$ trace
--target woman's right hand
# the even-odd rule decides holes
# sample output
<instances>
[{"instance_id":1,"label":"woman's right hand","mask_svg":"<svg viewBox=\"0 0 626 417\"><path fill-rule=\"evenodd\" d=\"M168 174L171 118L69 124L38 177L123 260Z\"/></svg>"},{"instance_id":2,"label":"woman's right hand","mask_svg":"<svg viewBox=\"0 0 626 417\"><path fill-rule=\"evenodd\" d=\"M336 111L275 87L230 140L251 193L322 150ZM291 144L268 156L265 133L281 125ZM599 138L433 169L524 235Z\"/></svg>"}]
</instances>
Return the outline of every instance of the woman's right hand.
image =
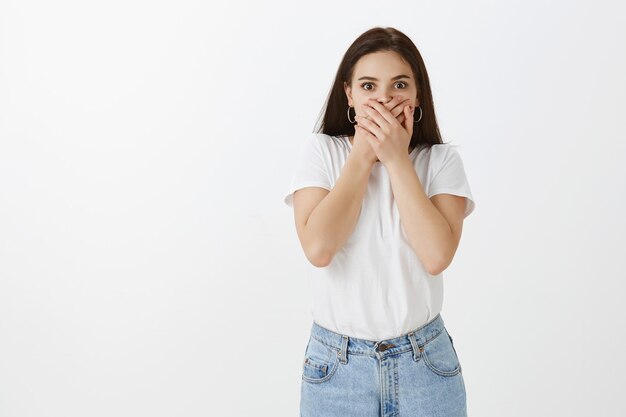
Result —
<instances>
[{"instance_id":1,"label":"woman's right hand","mask_svg":"<svg viewBox=\"0 0 626 417\"><path fill-rule=\"evenodd\" d=\"M355 129L355 133L352 142L352 146L351 155L354 154L354 156L360 160L365 161L367 164L372 165L379 160L372 147L364 136L365 131L362 129Z\"/></svg>"},{"instance_id":2,"label":"woman's right hand","mask_svg":"<svg viewBox=\"0 0 626 417\"><path fill-rule=\"evenodd\" d=\"M378 157L364 135L365 132L361 129L355 129L355 133L352 144L352 152L354 152L356 157L357 157L371 165L378 161ZM402 124L405 118L403 109L407 104L411 104L412 100L398 96L384 105L398 120ZM359 118L367 116L362 116L356 113L355 118L358 126Z\"/></svg>"}]
</instances>

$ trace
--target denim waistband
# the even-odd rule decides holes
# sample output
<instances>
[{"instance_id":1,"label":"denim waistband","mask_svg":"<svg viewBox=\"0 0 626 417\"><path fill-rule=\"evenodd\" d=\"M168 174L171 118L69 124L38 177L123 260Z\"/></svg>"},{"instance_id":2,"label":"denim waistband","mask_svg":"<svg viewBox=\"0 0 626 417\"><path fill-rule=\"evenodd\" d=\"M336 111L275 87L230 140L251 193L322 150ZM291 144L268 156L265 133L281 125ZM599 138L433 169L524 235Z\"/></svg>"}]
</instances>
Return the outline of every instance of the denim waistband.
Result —
<instances>
[{"instance_id":1,"label":"denim waistband","mask_svg":"<svg viewBox=\"0 0 626 417\"><path fill-rule=\"evenodd\" d=\"M385 354L390 354L402 352L410 349L411 347L416 350L418 346L423 346L438 335L444 328L444 323L440 313L430 321L416 329L395 338L376 341L351 337L335 332L320 325L314 321L311 330L311 336L320 342L336 350L350 354L374 355L378 352L385 352Z\"/></svg>"}]
</instances>

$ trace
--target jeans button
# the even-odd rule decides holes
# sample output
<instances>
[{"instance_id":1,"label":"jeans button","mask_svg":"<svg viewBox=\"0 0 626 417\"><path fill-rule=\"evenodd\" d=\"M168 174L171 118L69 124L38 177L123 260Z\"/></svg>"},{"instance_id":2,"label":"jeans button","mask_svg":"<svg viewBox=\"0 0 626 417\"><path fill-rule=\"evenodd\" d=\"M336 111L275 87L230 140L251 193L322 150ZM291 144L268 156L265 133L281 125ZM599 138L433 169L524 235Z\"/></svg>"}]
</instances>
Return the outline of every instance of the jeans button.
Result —
<instances>
[{"instance_id":1,"label":"jeans button","mask_svg":"<svg viewBox=\"0 0 626 417\"><path fill-rule=\"evenodd\" d=\"M388 343L384 342L377 346L377 351L382 352L387 350L390 348L394 347L395 345Z\"/></svg>"}]
</instances>

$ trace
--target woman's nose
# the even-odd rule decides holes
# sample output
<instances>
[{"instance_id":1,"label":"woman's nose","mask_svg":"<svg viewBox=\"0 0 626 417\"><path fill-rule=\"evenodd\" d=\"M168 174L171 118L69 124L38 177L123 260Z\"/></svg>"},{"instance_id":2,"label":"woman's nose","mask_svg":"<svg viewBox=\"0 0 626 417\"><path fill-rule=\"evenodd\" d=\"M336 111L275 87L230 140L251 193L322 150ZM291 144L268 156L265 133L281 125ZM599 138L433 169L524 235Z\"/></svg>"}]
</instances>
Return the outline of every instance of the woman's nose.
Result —
<instances>
[{"instance_id":1,"label":"woman's nose","mask_svg":"<svg viewBox=\"0 0 626 417\"><path fill-rule=\"evenodd\" d=\"M385 104L389 102L389 101L393 99L392 95L386 94L379 97L378 100L381 104Z\"/></svg>"}]
</instances>

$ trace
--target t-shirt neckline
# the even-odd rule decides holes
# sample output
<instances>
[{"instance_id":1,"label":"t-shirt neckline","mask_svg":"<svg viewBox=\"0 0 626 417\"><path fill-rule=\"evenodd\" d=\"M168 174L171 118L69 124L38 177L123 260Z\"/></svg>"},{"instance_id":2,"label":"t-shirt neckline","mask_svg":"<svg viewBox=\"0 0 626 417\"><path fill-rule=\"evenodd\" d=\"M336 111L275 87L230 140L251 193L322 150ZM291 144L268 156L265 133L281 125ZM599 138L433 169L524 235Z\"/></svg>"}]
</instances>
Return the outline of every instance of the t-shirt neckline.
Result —
<instances>
[{"instance_id":1,"label":"t-shirt neckline","mask_svg":"<svg viewBox=\"0 0 626 417\"><path fill-rule=\"evenodd\" d=\"M352 144L349 139L349 135L342 135L348 145L350 150L352 150L353 147ZM411 152L409 155L410 157L414 156L419 147L420 146L416 146ZM376 161L375 163L381 163L380 161Z\"/></svg>"}]
</instances>

